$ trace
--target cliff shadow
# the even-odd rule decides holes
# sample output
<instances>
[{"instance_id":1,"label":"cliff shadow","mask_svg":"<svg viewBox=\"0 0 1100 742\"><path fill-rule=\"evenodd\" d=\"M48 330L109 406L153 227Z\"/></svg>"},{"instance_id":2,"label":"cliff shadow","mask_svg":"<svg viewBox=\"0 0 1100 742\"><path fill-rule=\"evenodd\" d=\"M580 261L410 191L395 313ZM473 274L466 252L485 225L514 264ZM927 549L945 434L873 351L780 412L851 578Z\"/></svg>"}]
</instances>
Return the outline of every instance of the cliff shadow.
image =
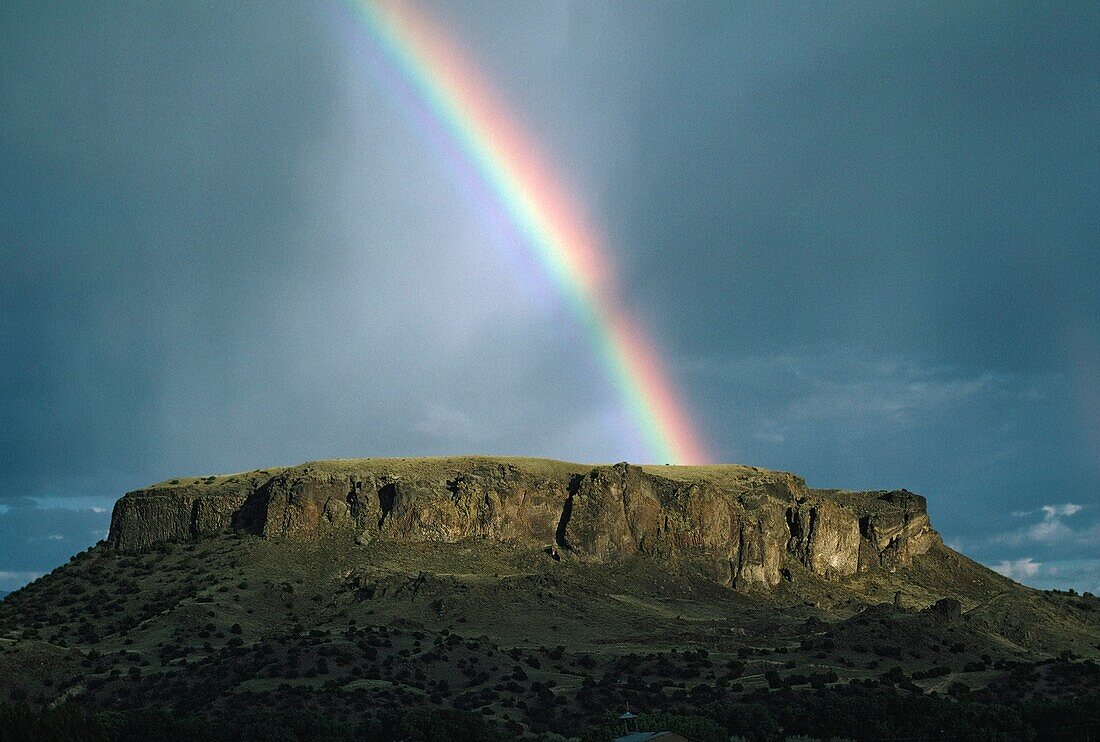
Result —
<instances>
[{"instance_id":1,"label":"cliff shadow","mask_svg":"<svg viewBox=\"0 0 1100 742\"><path fill-rule=\"evenodd\" d=\"M232 530L247 533L253 535L262 535L270 498L270 481L252 491L241 506L231 517L230 526Z\"/></svg>"},{"instance_id":2,"label":"cliff shadow","mask_svg":"<svg viewBox=\"0 0 1100 742\"><path fill-rule=\"evenodd\" d=\"M572 514L574 498L579 489L584 478L583 474L573 474L570 478L567 487L567 497L563 505L562 512L557 525L555 533L555 543L559 548L567 550L572 550L566 536L567 527Z\"/></svg>"},{"instance_id":3,"label":"cliff shadow","mask_svg":"<svg viewBox=\"0 0 1100 742\"><path fill-rule=\"evenodd\" d=\"M380 530L392 511L397 497L397 484L391 482L380 487L377 492L381 514L377 525Z\"/></svg>"}]
</instances>

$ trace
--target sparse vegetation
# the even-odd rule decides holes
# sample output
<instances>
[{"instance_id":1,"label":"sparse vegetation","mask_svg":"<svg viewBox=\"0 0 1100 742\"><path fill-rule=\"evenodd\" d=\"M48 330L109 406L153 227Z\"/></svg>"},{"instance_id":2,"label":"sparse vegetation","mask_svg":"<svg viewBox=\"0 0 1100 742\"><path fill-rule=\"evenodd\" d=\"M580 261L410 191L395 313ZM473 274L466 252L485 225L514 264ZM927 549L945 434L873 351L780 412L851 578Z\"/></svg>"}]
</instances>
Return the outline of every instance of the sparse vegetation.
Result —
<instances>
[{"instance_id":1,"label":"sparse vegetation","mask_svg":"<svg viewBox=\"0 0 1100 742\"><path fill-rule=\"evenodd\" d=\"M1100 736L1099 600L1091 596L1034 591L1013 585L941 546L904 568L868 572L825 584L794 564L775 591L734 591L708 578L692 560L662 561L639 557L596 564L534 547L474 539L451 543L356 543L334 536L299 542L228 533L130 551L99 545L0 602L0 729L5 739L349 739L554 738L609 739L623 710L696 739L872 738L960 736L978 731L998 739ZM902 586L913 606L893 604ZM949 594L963 607L936 603Z\"/></svg>"}]
</instances>

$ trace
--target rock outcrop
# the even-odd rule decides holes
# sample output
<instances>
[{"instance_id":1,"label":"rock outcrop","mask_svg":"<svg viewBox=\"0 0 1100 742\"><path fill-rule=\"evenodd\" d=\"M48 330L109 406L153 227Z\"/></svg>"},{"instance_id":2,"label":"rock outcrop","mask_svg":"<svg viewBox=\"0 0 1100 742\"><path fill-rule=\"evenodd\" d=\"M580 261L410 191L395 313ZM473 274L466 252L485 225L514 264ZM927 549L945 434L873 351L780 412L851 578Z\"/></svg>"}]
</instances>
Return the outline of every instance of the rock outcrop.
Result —
<instances>
[{"instance_id":1,"label":"rock outcrop","mask_svg":"<svg viewBox=\"0 0 1100 742\"><path fill-rule=\"evenodd\" d=\"M857 515L849 509L830 501L824 501L813 505L808 504L788 510L790 537L788 549L816 574L831 579L842 578L856 573L860 566L860 548L861 532Z\"/></svg>"},{"instance_id":2,"label":"rock outcrop","mask_svg":"<svg viewBox=\"0 0 1100 742\"><path fill-rule=\"evenodd\" d=\"M861 534L871 543L881 565L887 567L908 566L914 556L925 553L932 542L933 532L928 515L925 498L903 490L882 494L880 500L892 506L866 515L861 520Z\"/></svg>"},{"instance_id":3,"label":"rock outcrop","mask_svg":"<svg viewBox=\"0 0 1100 742\"><path fill-rule=\"evenodd\" d=\"M905 567L940 540L931 528L924 498L908 492L853 492L808 489L802 479L791 474L740 466L680 467L644 467L625 464L590 467L541 460L473 458L450 459L385 459L311 463L284 469L170 482L126 494L115 506L108 544L121 549L142 549L158 542L196 539L232 528L267 538L306 541L341 534L366 546L379 539L396 542L453 542L483 539L547 549L556 556L601 562L634 555L699 564L715 580L736 588L771 587L781 582L789 564L799 564L825 580L840 580L867 570Z\"/></svg>"}]
</instances>

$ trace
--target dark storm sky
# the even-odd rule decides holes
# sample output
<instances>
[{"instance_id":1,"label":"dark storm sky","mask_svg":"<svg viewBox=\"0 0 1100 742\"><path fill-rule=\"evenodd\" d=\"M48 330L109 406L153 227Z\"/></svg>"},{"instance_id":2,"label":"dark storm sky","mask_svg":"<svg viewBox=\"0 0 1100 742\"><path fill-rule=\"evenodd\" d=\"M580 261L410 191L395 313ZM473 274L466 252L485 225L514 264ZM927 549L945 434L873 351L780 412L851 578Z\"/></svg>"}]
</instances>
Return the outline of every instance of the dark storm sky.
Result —
<instances>
[{"instance_id":1,"label":"dark storm sky","mask_svg":"<svg viewBox=\"0 0 1100 742\"><path fill-rule=\"evenodd\" d=\"M719 459L796 471L812 485L921 491L948 543L1028 584L1100 591L1100 7L1093 3L463 3L424 2L422 6L471 54L587 209L610 249L626 301L658 342L704 436ZM339 3L8 3L0 13L0 590L19 586L104 536L112 503L122 492L176 475L234 471L316 458L473 452L536 455L590 462L636 458L617 398L568 313L547 285L494 243L449 165L415 129L360 54L364 37Z\"/></svg>"}]
</instances>

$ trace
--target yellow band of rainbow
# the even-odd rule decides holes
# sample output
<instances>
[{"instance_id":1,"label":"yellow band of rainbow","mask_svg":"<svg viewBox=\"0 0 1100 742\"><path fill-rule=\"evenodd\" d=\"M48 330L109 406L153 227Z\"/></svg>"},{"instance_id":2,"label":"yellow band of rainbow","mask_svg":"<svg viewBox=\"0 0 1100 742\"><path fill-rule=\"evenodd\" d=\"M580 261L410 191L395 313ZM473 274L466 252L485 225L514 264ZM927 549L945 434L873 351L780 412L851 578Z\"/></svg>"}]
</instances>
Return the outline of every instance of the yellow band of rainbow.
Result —
<instances>
[{"instance_id":1,"label":"yellow band of rainbow","mask_svg":"<svg viewBox=\"0 0 1100 742\"><path fill-rule=\"evenodd\" d=\"M353 9L375 44L462 153L575 316L611 380L654 463L703 464L708 458L653 344L615 298L606 253L587 226L580 210L544 165L530 139L522 134L498 97L439 29L406 3L367 0L353 3Z\"/></svg>"}]
</instances>

